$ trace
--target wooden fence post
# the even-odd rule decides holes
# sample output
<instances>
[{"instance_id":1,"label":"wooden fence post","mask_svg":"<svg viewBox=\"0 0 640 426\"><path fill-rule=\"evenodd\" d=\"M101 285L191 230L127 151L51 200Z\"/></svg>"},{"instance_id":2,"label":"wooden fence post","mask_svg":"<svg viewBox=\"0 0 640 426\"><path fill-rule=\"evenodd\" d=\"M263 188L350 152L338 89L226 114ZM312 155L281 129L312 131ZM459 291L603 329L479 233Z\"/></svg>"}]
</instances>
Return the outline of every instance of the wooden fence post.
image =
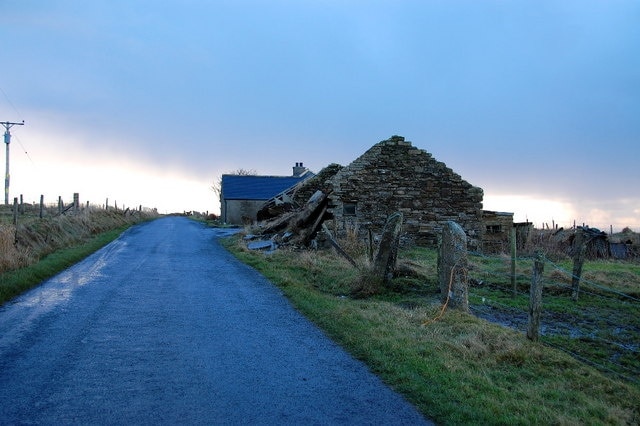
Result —
<instances>
[{"instance_id":1,"label":"wooden fence post","mask_svg":"<svg viewBox=\"0 0 640 426\"><path fill-rule=\"evenodd\" d=\"M513 226L510 232L511 264L511 276L512 294L512 298L516 298L517 294L516 273L516 230Z\"/></svg>"},{"instance_id":2,"label":"wooden fence post","mask_svg":"<svg viewBox=\"0 0 640 426\"><path fill-rule=\"evenodd\" d=\"M74 193L73 196L73 200L74 206L73 204L74 212L77 213L78 213L80 209L79 200L79 193Z\"/></svg>"},{"instance_id":3,"label":"wooden fence post","mask_svg":"<svg viewBox=\"0 0 640 426\"><path fill-rule=\"evenodd\" d=\"M16 197L14 197L13 210L13 223L16 227L18 223L18 198Z\"/></svg>"},{"instance_id":4,"label":"wooden fence post","mask_svg":"<svg viewBox=\"0 0 640 426\"><path fill-rule=\"evenodd\" d=\"M573 260L572 283L572 298L575 302L578 300L581 275L586 253L586 248L587 244L585 232L581 229L575 233L573 244Z\"/></svg>"},{"instance_id":5,"label":"wooden fence post","mask_svg":"<svg viewBox=\"0 0 640 426\"><path fill-rule=\"evenodd\" d=\"M19 213L22 215L24 215L25 212L23 198L23 194L20 194L19 209Z\"/></svg>"},{"instance_id":6,"label":"wooden fence post","mask_svg":"<svg viewBox=\"0 0 640 426\"><path fill-rule=\"evenodd\" d=\"M39 218L42 219L44 214L44 197L41 193L40 199L39 212Z\"/></svg>"},{"instance_id":7,"label":"wooden fence post","mask_svg":"<svg viewBox=\"0 0 640 426\"><path fill-rule=\"evenodd\" d=\"M542 306L542 284L541 282L544 269L544 257L541 251L537 250L536 253L533 267L530 291L530 295L527 336L530 340L537 341L539 336L540 321L540 317Z\"/></svg>"},{"instance_id":8,"label":"wooden fence post","mask_svg":"<svg viewBox=\"0 0 640 426\"><path fill-rule=\"evenodd\" d=\"M58 215L60 215L62 214L63 206L62 198L60 195L58 198Z\"/></svg>"}]
</instances>

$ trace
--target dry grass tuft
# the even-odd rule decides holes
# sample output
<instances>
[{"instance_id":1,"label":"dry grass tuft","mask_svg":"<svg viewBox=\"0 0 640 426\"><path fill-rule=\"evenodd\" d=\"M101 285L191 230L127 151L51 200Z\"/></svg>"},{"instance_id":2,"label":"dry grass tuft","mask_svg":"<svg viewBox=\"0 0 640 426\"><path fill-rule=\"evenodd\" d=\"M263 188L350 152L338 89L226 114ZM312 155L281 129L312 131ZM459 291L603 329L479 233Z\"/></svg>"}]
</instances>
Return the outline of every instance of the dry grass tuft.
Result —
<instances>
[{"instance_id":1,"label":"dry grass tuft","mask_svg":"<svg viewBox=\"0 0 640 426\"><path fill-rule=\"evenodd\" d=\"M25 248L16 247L15 240L16 233L14 225L0 225L0 273L4 272L4 271L16 269L28 265L32 260L30 255L29 257L29 250Z\"/></svg>"},{"instance_id":2,"label":"dry grass tuft","mask_svg":"<svg viewBox=\"0 0 640 426\"><path fill-rule=\"evenodd\" d=\"M55 251L84 241L97 234L155 217L156 213L126 214L120 212L95 209L87 209L75 215L41 218L31 218L23 221L16 227L12 225L0 225L0 273L2 273L31 265L47 255Z\"/></svg>"}]
</instances>

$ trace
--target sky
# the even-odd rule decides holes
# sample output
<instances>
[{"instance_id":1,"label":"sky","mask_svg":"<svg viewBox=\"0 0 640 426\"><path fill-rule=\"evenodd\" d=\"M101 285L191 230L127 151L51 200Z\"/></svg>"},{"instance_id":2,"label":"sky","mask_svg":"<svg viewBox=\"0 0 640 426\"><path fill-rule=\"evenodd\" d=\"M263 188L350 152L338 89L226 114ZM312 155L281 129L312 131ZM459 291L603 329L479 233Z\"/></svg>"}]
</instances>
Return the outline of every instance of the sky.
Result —
<instances>
[{"instance_id":1,"label":"sky","mask_svg":"<svg viewBox=\"0 0 640 426\"><path fill-rule=\"evenodd\" d=\"M0 41L3 45L0 72L0 121L26 122L11 129L10 199L23 193L25 201L57 202L58 195L70 201L76 191L84 203L155 207L162 213L189 211L219 212L219 201L211 188L221 174L244 168L265 175L289 175L298 161L316 173L330 163L347 165L376 143L398 134L448 165L464 179L484 190L484 209L513 212L515 220L570 226L574 221L603 229L640 228L640 3L636 0L518 0L268 0L0 0Z\"/></svg>"}]
</instances>

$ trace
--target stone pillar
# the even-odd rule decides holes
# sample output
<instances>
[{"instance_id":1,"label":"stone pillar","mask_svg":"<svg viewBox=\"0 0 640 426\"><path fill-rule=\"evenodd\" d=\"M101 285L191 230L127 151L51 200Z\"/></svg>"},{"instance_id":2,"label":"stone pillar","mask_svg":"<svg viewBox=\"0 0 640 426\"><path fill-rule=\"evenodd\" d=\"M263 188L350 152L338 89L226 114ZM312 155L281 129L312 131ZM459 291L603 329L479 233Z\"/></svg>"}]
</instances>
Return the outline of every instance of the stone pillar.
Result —
<instances>
[{"instance_id":1,"label":"stone pillar","mask_svg":"<svg viewBox=\"0 0 640 426\"><path fill-rule=\"evenodd\" d=\"M438 259L438 276L441 295L443 303L448 302L449 307L467 312L469 312L468 299L468 281L467 238L463 229L456 223L452 221L447 221L443 227L442 236L439 248Z\"/></svg>"},{"instance_id":2,"label":"stone pillar","mask_svg":"<svg viewBox=\"0 0 640 426\"><path fill-rule=\"evenodd\" d=\"M380 243L374 258L373 269L373 276L381 279L384 284L388 284L393 277L396 268L397 254L399 243L399 239L403 221L403 215L398 212L393 214L388 218L384 228Z\"/></svg>"}]
</instances>

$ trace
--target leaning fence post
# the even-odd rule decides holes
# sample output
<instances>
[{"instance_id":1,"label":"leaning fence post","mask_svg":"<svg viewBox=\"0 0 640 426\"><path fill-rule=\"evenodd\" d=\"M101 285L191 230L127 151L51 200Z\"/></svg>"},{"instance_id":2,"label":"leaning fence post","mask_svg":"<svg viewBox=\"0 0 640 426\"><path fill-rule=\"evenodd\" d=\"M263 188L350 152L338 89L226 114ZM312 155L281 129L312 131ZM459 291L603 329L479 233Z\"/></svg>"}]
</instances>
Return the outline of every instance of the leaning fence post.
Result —
<instances>
[{"instance_id":1,"label":"leaning fence post","mask_svg":"<svg viewBox=\"0 0 640 426\"><path fill-rule=\"evenodd\" d=\"M530 293L528 322L527 336L530 340L537 341L539 336L540 322L540 316L542 308L542 276L544 269L544 257L541 251L537 250L535 256L532 274Z\"/></svg>"},{"instance_id":2,"label":"leaning fence post","mask_svg":"<svg viewBox=\"0 0 640 426\"><path fill-rule=\"evenodd\" d=\"M516 231L515 227L512 227L510 233L511 262L511 274L512 296L515 299L517 295L516 272Z\"/></svg>"},{"instance_id":3,"label":"leaning fence post","mask_svg":"<svg viewBox=\"0 0 640 426\"><path fill-rule=\"evenodd\" d=\"M579 293L580 282L586 251L586 236L583 230L579 229L575 234L573 245L573 260L572 283L572 299L577 302Z\"/></svg>"}]
</instances>

